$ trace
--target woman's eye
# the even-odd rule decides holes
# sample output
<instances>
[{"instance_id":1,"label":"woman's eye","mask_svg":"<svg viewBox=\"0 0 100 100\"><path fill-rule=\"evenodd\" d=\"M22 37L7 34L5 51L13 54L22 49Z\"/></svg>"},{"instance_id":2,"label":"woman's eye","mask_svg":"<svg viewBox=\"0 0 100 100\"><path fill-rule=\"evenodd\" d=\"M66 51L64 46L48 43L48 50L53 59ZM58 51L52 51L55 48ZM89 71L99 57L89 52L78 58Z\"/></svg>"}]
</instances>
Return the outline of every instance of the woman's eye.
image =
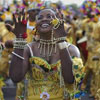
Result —
<instances>
[{"instance_id":1,"label":"woman's eye","mask_svg":"<svg viewBox=\"0 0 100 100\"><path fill-rule=\"evenodd\" d=\"M51 15L47 15L47 18L52 18L52 16Z\"/></svg>"},{"instance_id":2,"label":"woman's eye","mask_svg":"<svg viewBox=\"0 0 100 100\"><path fill-rule=\"evenodd\" d=\"M38 20L42 19L42 17L38 17Z\"/></svg>"},{"instance_id":3,"label":"woman's eye","mask_svg":"<svg viewBox=\"0 0 100 100\"><path fill-rule=\"evenodd\" d=\"M41 16L37 17L37 20L41 20L43 17L44 16Z\"/></svg>"}]
</instances>

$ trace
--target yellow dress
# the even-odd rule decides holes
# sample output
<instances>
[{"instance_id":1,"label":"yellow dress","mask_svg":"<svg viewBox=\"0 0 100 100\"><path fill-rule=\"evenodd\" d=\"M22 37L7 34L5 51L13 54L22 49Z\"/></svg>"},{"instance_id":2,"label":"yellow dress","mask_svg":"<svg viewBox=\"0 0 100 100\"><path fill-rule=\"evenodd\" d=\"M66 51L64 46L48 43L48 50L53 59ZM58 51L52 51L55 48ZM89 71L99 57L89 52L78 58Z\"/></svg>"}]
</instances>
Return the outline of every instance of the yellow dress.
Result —
<instances>
[{"instance_id":1,"label":"yellow dress","mask_svg":"<svg viewBox=\"0 0 100 100\"><path fill-rule=\"evenodd\" d=\"M95 53L93 49L94 47L94 41L92 37L93 32L94 28L94 26L97 24L95 23L94 22L89 20L90 19L85 18L87 19L83 20L83 29L85 29L86 33L87 41L87 45L86 49L88 50L88 55L87 60L85 64L86 68L86 75L84 79L84 83L83 86L85 89L87 84L88 78L90 76L88 76L91 71L93 71L93 69L95 65L95 64L92 59ZM92 87L91 85L90 89ZM93 77L92 80L94 79Z\"/></svg>"},{"instance_id":2,"label":"yellow dress","mask_svg":"<svg viewBox=\"0 0 100 100\"><path fill-rule=\"evenodd\" d=\"M27 74L28 83L26 87L28 88L25 90L27 94L26 95L27 100L44 100L42 99L46 98L50 100L64 100L65 95L63 94L66 92L70 98L74 98L74 100L78 100L82 94L83 93L79 91L79 84L80 84L82 79L83 79L85 72L84 74L84 69L82 61L80 58L73 57L72 60L73 58L73 71L75 78L75 83L73 85L65 84L64 83L61 73L61 64L60 60L58 61L54 64L50 64L46 61L43 59L39 57L32 56L29 60L32 66L32 68ZM24 97L20 94L17 98L19 98L19 100L23 100ZM21 89L25 89L25 86L17 85L23 88Z\"/></svg>"},{"instance_id":3,"label":"yellow dress","mask_svg":"<svg viewBox=\"0 0 100 100\"><path fill-rule=\"evenodd\" d=\"M0 54L0 77L2 76L2 78L0 78L0 95L0 100L4 100L3 99L2 87L4 86L4 80L8 77L9 65L9 59L10 55L9 57L10 53L11 55L12 49L8 49L6 48L0 52L1 56ZM2 43L4 43L8 40L12 40L16 37L15 36L12 32L10 32L6 29L5 24L6 23L2 22L0 24L0 36L2 39Z\"/></svg>"},{"instance_id":4,"label":"yellow dress","mask_svg":"<svg viewBox=\"0 0 100 100\"><path fill-rule=\"evenodd\" d=\"M95 65L91 64L93 65L92 69L93 73L92 76L93 74L93 78L91 82L91 91L92 95L94 95L97 100L100 100L100 95L99 97L100 93L100 83L99 85L100 81L100 61L99 59L98 61L97 59L96 61L92 61L94 64ZM94 31L92 35L93 41L93 46L92 50L93 52L93 56L98 56L99 58L100 59L100 20L95 26L93 31Z\"/></svg>"},{"instance_id":5,"label":"yellow dress","mask_svg":"<svg viewBox=\"0 0 100 100\"><path fill-rule=\"evenodd\" d=\"M4 80L8 77L9 65L9 58L10 60L9 55L10 53L11 55L12 49L7 49L5 48L2 52L2 54L0 58L0 100L5 100L3 98L2 87L5 85Z\"/></svg>"},{"instance_id":6,"label":"yellow dress","mask_svg":"<svg viewBox=\"0 0 100 100\"><path fill-rule=\"evenodd\" d=\"M2 91L2 87L5 85L3 81L4 80L2 76L0 76L0 100L4 100Z\"/></svg>"},{"instance_id":7,"label":"yellow dress","mask_svg":"<svg viewBox=\"0 0 100 100\"><path fill-rule=\"evenodd\" d=\"M6 29L5 24L4 22L0 22L0 36L2 39L3 44L4 43L8 40L14 40L15 36L14 33L10 32Z\"/></svg>"}]
</instances>

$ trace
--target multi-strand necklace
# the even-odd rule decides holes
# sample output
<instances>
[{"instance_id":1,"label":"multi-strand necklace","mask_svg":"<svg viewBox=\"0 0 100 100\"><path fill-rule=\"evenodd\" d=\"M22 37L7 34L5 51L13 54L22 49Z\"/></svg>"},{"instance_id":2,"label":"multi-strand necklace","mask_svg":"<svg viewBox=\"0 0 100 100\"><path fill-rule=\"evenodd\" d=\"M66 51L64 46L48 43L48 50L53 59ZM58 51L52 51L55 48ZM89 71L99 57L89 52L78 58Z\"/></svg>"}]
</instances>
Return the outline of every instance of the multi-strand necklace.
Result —
<instances>
[{"instance_id":1,"label":"multi-strand necklace","mask_svg":"<svg viewBox=\"0 0 100 100\"><path fill-rule=\"evenodd\" d=\"M42 57L46 57L46 56L50 57L52 54L52 53L56 53L57 51L57 43L60 41L64 40L65 42L66 38L67 37L61 37L59 38L54 38L50 40L46 40L42 39L38 40L40 41L38 47L40 50L40 54L44 56ZM55 52L53 52L53 51L54 51ZM47 53L46 54L46 52L47 52Z\"/></svg>"}]
</instances>

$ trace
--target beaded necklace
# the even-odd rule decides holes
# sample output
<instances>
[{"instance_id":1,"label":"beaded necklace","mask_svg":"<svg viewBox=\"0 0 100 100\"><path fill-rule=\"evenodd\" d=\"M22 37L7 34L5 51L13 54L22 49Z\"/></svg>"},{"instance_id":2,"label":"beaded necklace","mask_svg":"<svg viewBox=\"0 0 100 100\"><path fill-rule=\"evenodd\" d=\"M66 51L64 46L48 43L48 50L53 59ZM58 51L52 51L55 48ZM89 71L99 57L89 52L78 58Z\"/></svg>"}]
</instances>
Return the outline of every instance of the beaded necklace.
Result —
<instances>
[{"instance_id":1,"label":"beaded necklace","mask_svg":"<svg viewBox=\"0 0 100 100\"><path fill-rule=\"evenodd\" d=\"M57 43L61 41L65 41L66 39L66 37L61 37L59 38L54 38L50 40L46 40L42 39L38 40L40 41L38 47L40 50L40 54L44 56L45 58L46 54L46 50L47 52L47 54L49 58L52 54L54 49L54 53L56 53L57 49ZM47 48L46 49L46 47L47 47Z\"/></svg>"}]
</instances>

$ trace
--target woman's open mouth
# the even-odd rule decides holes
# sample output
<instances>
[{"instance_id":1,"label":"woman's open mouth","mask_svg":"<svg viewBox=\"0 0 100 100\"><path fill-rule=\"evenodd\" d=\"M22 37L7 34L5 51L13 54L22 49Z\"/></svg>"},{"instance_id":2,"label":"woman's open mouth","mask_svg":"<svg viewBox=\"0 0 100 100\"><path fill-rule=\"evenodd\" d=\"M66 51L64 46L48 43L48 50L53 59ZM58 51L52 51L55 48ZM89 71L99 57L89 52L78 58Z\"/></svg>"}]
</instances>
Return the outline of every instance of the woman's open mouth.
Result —
<instances>
[{"instance_id":1,"label":"woman's open mouth","mask_svg":"<svg viewBox=\"0 0 100 100\"><path fill-rule=\"evenodd\" d=\"M43 28L48 28L50 25L46 23L45 23L40 26Z\"/></svg>"}]
</instances>

